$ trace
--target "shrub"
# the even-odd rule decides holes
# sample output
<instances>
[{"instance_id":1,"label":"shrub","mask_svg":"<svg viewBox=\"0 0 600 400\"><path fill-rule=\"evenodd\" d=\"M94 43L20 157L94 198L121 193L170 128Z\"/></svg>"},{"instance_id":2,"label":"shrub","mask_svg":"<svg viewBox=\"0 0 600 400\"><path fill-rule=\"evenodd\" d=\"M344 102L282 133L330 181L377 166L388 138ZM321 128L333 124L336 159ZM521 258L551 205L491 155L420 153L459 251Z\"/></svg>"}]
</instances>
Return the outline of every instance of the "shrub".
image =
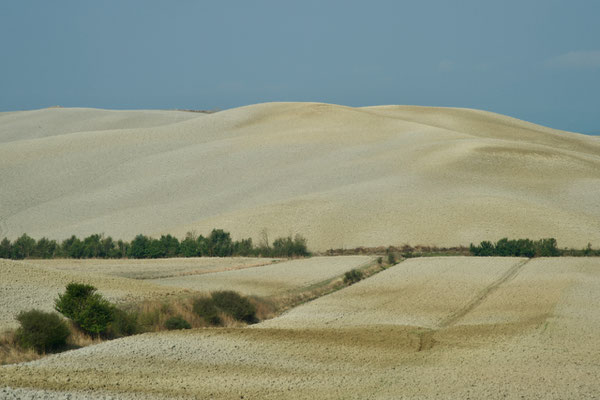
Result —
<instances>
[{"instance_id":1,"label":"shrub","mask_svg":"<svg viewBox=\"0 0 600 400\"><path fill-rule=\"evenodd\" d=\"M114 338L133 335L142 332L138 320L138 314L134 312L129 312L116 307L113 310L113 319L109 324L106 332L107 336Z\"/></svg>"},{"instance_id":2,"label":"shrub","mask_svg":"<svg viewBox=\"0 0 600 400\"><path fill-rule=\"evenodd\" d=\"M193 311L205 320L205 322L211 325L220 325L222 322L219 316L219 311L213 299L211 298L199 298L194 301L193 306Z\"/></svg>"},{"instance_id":3,"label":"shrub","mask_svg":"<svg viewBox=\"0 0 600 400\"><path fill-rule=\"evenodd\" d=\"M115 312L114 311L115 307L96 292L96 288L90 285L78 283L71 283L66 287L66 292L55 301L55 309L72 320L76 325L86 333L98 335L105 332L109 323L113 321Z\"/></svg>"},{"instance_id":4,"label":"shrub","mask_svg":"<svg viewBox=\"0 0 600 400\"><path fill-rule=\"evenodd\" d=\"M359 270L355 269L351 269L353 270L348 271L345 273L343 282L346 284L350 285L355 283L363 279L363 272Z\"/></svg>"},{"instance_id":5,"label":"shrub","mask_svg":"<svg viewBox=\"0 0 600 400\"><path fill-rule=\"evenodd\" d=\"M191 329L191 325L185 319L180 316L173 316L165 321L165 326L168 330L172 330Z\"/></svg>"},{"instance_id":6,"label":"shrub","mask_svg":"<svg viewBox=\"0 0 600 400\"><path fill-rule=\"evenodd\" d=\"M382 265L383 261L383 257L378 257L377 260L378 265Z\"/></svg>"},{"instance_id":7,"label":"shrub","mask_svg":"<svg viewBox=\"0 0 600 400\"><path fill-rule=\"evenodd\" d=\"M32 348L40 353L55 350L65 346L67 338L71 334L67 325L57 313L49 313L37 310L32 310L19 313L16 318L21 325L16 332L15 336L18 343L25 348Z\"/></svg>"},{"instance_id":8,"label":"shrub","mask_svg":"<svg viewBox=\"0 0 600 400\"><path fill-rule=\"evenodd\" d=\"M211 293L211 295L216 306L224 312L230 315L237 320L249 323L253 323L257 322L256 313L256 308L247 298L242 296L238 293L233 291L219 291Z\"/></svg>"},{"instance_id":9,"label":"shrub","mask_svg":"<svg viewBox=\"0 0 600 400\"><path fill-rule=\"evenodd\" d=\"M388 253L388 264L393 265L397 264L396 263L396 258L394 254L394 253L389 252L391 253Z\"/></svg>"}]
</instances>

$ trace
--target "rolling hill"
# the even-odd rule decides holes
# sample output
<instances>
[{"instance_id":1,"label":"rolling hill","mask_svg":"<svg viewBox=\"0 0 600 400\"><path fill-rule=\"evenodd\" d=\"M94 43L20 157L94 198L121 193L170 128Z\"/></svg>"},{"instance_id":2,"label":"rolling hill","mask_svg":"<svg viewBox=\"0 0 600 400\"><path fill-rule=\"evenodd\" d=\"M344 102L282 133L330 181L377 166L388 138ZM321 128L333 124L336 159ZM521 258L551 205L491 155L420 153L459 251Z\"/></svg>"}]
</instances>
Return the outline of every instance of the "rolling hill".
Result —
<instances>
[{"instance_id":1,"label":"rolling hill","mask_svg":"<svg viewBox=\"0 0 600 400\"><path fill-rule=\"evenodd\" d=\"M560 246L600 246L600 138L551 129L493 113L467 109L395 106L357 108L317 103L264 103L208 114L173 111L119 111L62 108L0 113L0 237L14 238L24 233L58 239L102 232L115 238L132 239L138 232L153 235L172 233L181 237L190 230L205 234L216 226L232 232L233 238L250 237L257 239L264 228L271 238L300 232L313 250L343 247L413 244L457 245L504 237L556 237Z\"/></svg>"}]
</instances>

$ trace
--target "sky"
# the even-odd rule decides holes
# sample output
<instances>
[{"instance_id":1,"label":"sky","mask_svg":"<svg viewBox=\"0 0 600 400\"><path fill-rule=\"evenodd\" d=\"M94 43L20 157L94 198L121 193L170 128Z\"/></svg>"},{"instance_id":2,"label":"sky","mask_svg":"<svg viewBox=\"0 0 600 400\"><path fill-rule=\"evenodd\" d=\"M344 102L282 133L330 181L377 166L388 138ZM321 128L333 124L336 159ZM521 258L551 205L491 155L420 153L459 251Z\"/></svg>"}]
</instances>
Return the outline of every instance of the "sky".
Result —
<instances>
[{"instance_id":1,"label":"sky","mask_svg":"<svg viewBox=\"0 0 600 400\"><path fill-rule=\"evenodd\" d=\"M585 133L600 133L600 0L514 0L327 1L259 1L111 0L95 1L0 0L0 111L34 109L52 106L122 109L224 109L268 101L314 101L356 106L395 104L465 107L489 110L559 129Z\"/></svg>"}]
</instances>

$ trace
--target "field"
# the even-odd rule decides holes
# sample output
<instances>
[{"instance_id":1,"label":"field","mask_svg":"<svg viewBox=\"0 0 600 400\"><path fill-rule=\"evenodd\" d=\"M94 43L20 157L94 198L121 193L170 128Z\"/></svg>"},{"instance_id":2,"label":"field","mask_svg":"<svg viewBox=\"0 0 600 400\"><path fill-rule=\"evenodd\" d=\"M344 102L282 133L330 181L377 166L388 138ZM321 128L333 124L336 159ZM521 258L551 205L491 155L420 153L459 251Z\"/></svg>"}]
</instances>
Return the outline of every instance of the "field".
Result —
<instances>
[{"instance_id":1,"label":"field","mask_svg":"<svg viewBox=\"0 0 600 400\"><path fill-rule=\"evenodd\" d=\"M399 399L467 398L552 399L596 398L600 392L598 356L600 352L600 313L596 305L600 303L600 260L596 258L516 259L448 257L407 260L359 283L293 309L279 317L248 328L206 329L135 336L52 356L26 364L1 367L0 385L30 389L4 389L3 396L11 399L23 394L55 397L69 393L87 398L101 398L107 394L123 398L255 398L356 398Z\"/></svg>"},{"instance_id":2,"label":"field","mask_svg":"<svg viewBox=\"0 0 600 400\"><path fill-rule=\"evenodd\" d=\"M413 244L453 246L509 237L555 237L561 247L600 247L600 138L559 131L489 112L468 109L396 106L356 108L321 103L266 103L206 114L171 111L122 111L59 108L0 114L0 236L14 239L22 234L61 240L74 234L80 237L102 232L117 239L131 240L139 233L155 236L170 233L182 239L189 230L205 235L215 228L226 229L236 239L251 237L256 241L265 228L271 239L302 233L311 250Z\"/></svg>"},{"instance_id":3,"label":"field","mask_svg":"<svg viewBox=\"0 0 600 400\"><path fill-rule=\"evenodd\" d=\"M106 275L145 280L196 275L242 269L271 264L278 259L230 257L226 258L207 258L182 258L160 259L77 259L39 260L25 261L26 263L61 271L69 272Z\"/></svg>"},{"instance_id":4,"label":"field","mask_svg":"<svg viewBox=\"0 0 600 400\"><path fill-rule=\"evenodd\" d=\"M353 268L359 268L373 261L373 257L363 256L346 256L342 257L315 257L308 259L295 260L263 266L259 268L242 269L199 275L153 279L148 282L162 286L175 287L204 292L220 290L234 290L246 295L271 296L290 294L299 289L307 288L341 275Z\"/></svg>"},{"instance_id":5,"label":"field","mask_svg":"<svg viewBox=\"0 0 600 400\"><path fill-rule=\"evenodd\" d=\"M14 316L21 311L35 308L51 311L58 294L64 292L65 286L72 281L83 282L96 286L101 293L111 300L123 303L155 299L165 299L171 296L184 296L196 293L205 294L214 290L237 290L247 295L272 296L308 289L313 285L338 277L347 271L372 261L371 257L358 256L354 257L320 257L290 261L256 258L182 258L151 260L40 260L18 261L0 260L0 330L15 326Z\"/></svg>"}]
</instances>

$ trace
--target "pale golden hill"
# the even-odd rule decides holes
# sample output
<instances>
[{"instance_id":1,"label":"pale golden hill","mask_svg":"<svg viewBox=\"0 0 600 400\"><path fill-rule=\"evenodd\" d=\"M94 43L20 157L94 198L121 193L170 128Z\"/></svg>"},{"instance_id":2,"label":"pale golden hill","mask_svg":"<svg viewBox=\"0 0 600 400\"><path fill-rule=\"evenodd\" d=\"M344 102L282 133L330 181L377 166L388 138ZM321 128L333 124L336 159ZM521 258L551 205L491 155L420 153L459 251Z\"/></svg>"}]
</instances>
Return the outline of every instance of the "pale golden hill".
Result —
<instances>
[{"instance_id":1,"label":"pale golden hill","mask_svg":"<svg viewBox=\"0 0 600 400\"><path fill-rule=\"evenodd\" d=\"M13 238L25 232L35 237L46 236L61 239L73 234L81 236L99 232L129 240L137 233L156 235L169 232L181 236L191 229L204 234L216 226L231 231L235 238L251 236L258 240L260 230L267 228L270 238L299 232L308 238L311 249L398 244L456 245L503 237L557 237L560 246L600 246L600 139L547 128L500 115L476 110L401 106L356 108L314 103L268 103L238 108L208 115L173 111L150 112L146 121L143 112L104 111L88 121L72 109L54 109L0 114L0 235ZM30 132L33 113L38 124L47 119L53 127L38 135ZM119 129L119 113L133 113ZM103 125L102 117L112 121Z\"/></svg>"}]
</instances>

